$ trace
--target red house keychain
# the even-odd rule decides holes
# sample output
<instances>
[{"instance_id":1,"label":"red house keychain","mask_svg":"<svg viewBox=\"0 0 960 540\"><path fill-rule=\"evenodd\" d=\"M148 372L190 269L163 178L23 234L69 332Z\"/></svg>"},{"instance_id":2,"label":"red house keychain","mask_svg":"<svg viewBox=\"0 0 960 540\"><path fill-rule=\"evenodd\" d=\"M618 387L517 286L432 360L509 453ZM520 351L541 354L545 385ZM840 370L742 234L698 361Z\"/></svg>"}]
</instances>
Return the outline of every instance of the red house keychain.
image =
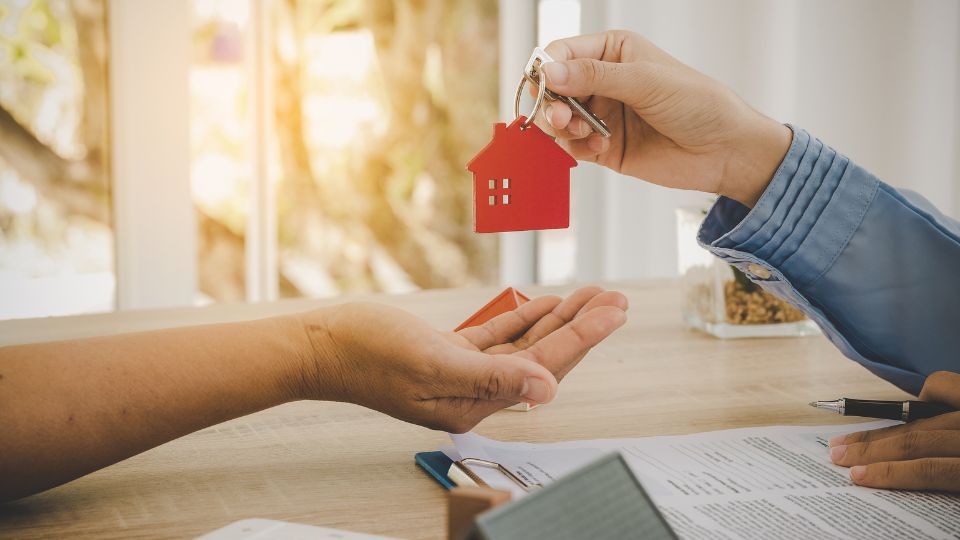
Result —
<instances>
[{"instance_id":1,"label":"red house keychain","mask_svg":"<svg viewBox=\"0 0 960 540\"><path fill-rule=\"evenodd\" d=\"M474 193L475 231L480 233L563 228L569 227L570 168L578 163L553 140L525 117L520 116L508 126L504 123L496 124L492 141L467 164L467 169L473 173Z\"/></svg>"},{"instance_id":2,"label":"red house keychain","mask_svg":"<svg viewBox=\"0 0 960 540\"><path fill-rule=\"evenodd\" d=\"M535 83L542 79L541 63L553 60L537 47L526 67L515 97L515 119L509 126L504 123L496 123L493 138L465 167L473 174L474 192L475 232L482 233L564 228L569 227L570 183L570 169L578 163L549 136L532 122L547 96L565 101L601 134L609 136L605 125L573 99L557 95L547 90L545 84L539 84L537 97L530 119L519 114L520 97L527 81Z\"/></svg>"}]
</instances>

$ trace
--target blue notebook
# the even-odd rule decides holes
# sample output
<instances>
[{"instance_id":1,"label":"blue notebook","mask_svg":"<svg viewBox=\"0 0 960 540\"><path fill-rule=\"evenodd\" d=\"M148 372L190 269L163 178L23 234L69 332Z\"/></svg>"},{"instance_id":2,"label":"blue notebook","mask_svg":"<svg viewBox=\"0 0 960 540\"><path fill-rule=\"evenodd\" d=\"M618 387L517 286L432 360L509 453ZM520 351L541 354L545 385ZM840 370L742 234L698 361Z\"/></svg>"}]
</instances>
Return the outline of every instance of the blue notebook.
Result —
<instances>
[{"instance_id":1,"label":"blue notebook","mask_svg":"<svg viewBox=\"0 0 960 540\"><path fill-rule=\"evenodd\" d=\"M453 463L447 455L440 451L432 451L430 452L421 452L415 454L415 462L419 466L447 490L452 489L457 486L448 478L447 473Z\"/></svg>"}]
</instances>

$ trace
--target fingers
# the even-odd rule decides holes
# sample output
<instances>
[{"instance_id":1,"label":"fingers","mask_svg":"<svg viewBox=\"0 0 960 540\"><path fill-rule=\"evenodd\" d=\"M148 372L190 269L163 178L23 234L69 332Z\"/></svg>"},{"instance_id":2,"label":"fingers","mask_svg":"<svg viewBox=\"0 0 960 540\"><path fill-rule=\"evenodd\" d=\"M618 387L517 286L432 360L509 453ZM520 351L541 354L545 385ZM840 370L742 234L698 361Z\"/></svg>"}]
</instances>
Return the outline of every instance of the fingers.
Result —
<instances>
[{"instance_id":1,"label":"fingers","mask_svg":"<svg viewBox=\"0 0 960 540\"><path fill-rule=\"evenodd\" d=\"M861 465L889 461L898 461L932 457L960 457L960 430L934 430L932 431L914 431L869 442L860 442L844 445L831 446L830 451L831 460L838 465L847 466Z\"/></svg>"},{"instance_id":2,"label":"fingers","mask_svg":"<svg viewBox=\"0 0 960 540\"><path fill-rule=\"evenodd\" d=\"M559 101L547 104L544 112L544 116L550 126L559 132L565 130L573 117L573 113L569 106L565 103Z\"/></svg>"},{"instance_id":3,"label":"fingers","mask_svg":"<svg viewBox=\"0 0 960 540\"><path fill-rule=\"evenodd\" d=\"M569 372L589 350L626 322L626 313L617 306L600 306L586 312L561 328L544 337L525 350L515 354L515 356L531 359L544 366L559 379Z\"/></svg>"},{"instance_id":4,"label":"fingers","mask_svg":"<svg viewBox=\"0 0 960 540\"><path fill-rule=\"evenodd\" d=\"M566 38L554 41L547 45L544 50L548 55L556 61L560 61L569 60L575 58L586 58L601 59L608 49L607 45L608 33L594 33L596 34L583 35Z\"/></svg>"},{"instance_id":5,"label":"fingers","mask_svg":"<svg viewBox=\"0 0 960 540\"><path fill-rule=\"evenodd\" d=\"M446 350L426 372L433 382L433 389L419 398L422 418L417 423L449 431L464 432L493 412L516 402L536 404L546 403L555 399L559 379L573 368L592 347L608 336L626 321L627 300L621 293L588 286L576 291L563 301L556 297L539 297L511 312L498 316L481 327L464 329L459 334L479 346L496 341L518 329L529 329L535 337L532 347L515 354L492 354L462 350L452 353Z\"/></svg>"},{"instance_id":6,"label":"fingers","mask_svg":"<svg viewBox=\"0 0 960 540\"><path fill-rule=\"evenodd\" d=\"M560 328L575 317L580 311L584 307L598 295L602 293L603 289L596 287L583 287L575 291L554 307L550 312L545 314L537 321L519 338L514 343L520 349L524 349L550 333Z\"/></svg>"},{"instance_id":7,"label":"fingers","mask_svg":"<svg viewBox=\"0 0 960 540\"><path fill-rule=\"evenodd\" d=\"M597 60L590 58L579 58L561 62L549 62L543 65L548 88L562 95L573 96L601 96L611 98L636 107L641 97L650 93L643 90L646 85L662 80L655 76L650 63L636 62L626 64Z\"/></svg>"},{"instance_id":8,"label":"fingers","mask_svg":"<svg viewBox=\"0 0 960 540\"><path fill-rule=\"evenodd\" d=\"M869 442L890 437L897 436L913 431L948 430L960 430L960 412L955 412L927 419L918 420L904 424L872 430L858 432L837 436L830 439L829 443L830 447L841 445L848 445L860 442Z\"/></svg>"},{"instance_id":9,"label":"fingers","mask_svg":"<svg viewBox=\"0 0 960 540\"><path fill-rule=\"evenodd\" d=\"M832 438L830 442L830 458L837 465L851 466L850 479L857 484L869 487L897 489L918 489L960 491L960 413L951 413L936 417L882 429L859 432Z\"/></svg>"},{"instance_id":10,"label":"fingers","mask_svg":"<svg viewBox=\"0 0 960 540\"><path fill-rule=\"evenodd\" d=\"M565 103L561 101L556 101L547 105L543 114L547 122L554 130L558 138L565 139L581 139L594 132L587 122L580 117L574 115L570 107Z\"/></svg>"},{"instance_id":11,"label":"fingers","mask_svg":"<svg viewBox=\"0 0 960 540\"><path fill-rule=\"evenodd\" d=\"M582 100L596 95L611 98L623 103L634 103L638 87L648 66L658 62L666 64L677 63L669 55L658 49L638 34L619 30L605 32L560 39L549 44L545 50L554 61L543 64L544 75L548 88L562 95L578 97ZM581 139L591 135L593 131L583 119L569 113L569 107L563 103L553 103L556 109L545 115L549 125L556 130L556 136L561 139ZM594 154L604 152L607 148L598 148L602 144L599 139L594 141ZM588 105L594 113L604 118L604 111Z\"/></svg>"},{"instance_id":12,"label":"fingers","mask_svg":"<svg viewBox=\"0 0 960 540\"><path fill-rule=\"evenodd\" d=\"M579 310L576 316L579 316L595 308L603 306L614 306L619 308L624 311L628 311L629 303L626 297L621 293L617 291L603 291L592 298Z\"/></svg>"},{"instance_id":13,"label":"fingers","mask_svg":"<svg viewBox=\"0 0 960 540\"><path fill-rule=\"evenodd\" d=\"M479 326L469 327L459 331L460 335L468 340L481 350L485 350L496 345L510 342L540 320L554 309L561 303L561 298L554 295L546 295L534 299L509 312L499 315Z\"/></svg>"},{"instance_id":14,"label":"fingers","mask_svg":"<svg viewBox=\"0 0 960 540\"><path fill-rule=\"evenodd\" d=\"M605 291L598 287L584 287L571 294L554 308L550 313L546 314L514 342L496 346L484 351L491 354L510 354L525 349L582 314L594 308L606 305L614 306L626 311L628 304L626 299L621 293L614 291Z\"/></svg>"},{"instance_id":15,"label":"fingers","mask_svg":"<svg viewBox=\"0 0 960 540\"><path fill-rule=\"evenodd\" d=\"M599 155L607 152L610 148L610 139L604 137L597 133L594 133L584 139L563 141L563 145L570 155L576 159L584 161L597 161Z\"/></svg>"},{"instance_id":16,"label":"fingers","mask_svg":"<svg viewBox=\"0 0 960 540\"><path fill-rule=\"evenodd\" d=\"M960 410L960 374L944 371L938 371L928 376L919 397L922 400L943 403Z\"/></svg>"},{"instance_id":17,"label":"fingers","mask_svg":"<svg viewBox=\"0 0 960 540\"><path fill-rule=\"evenodd\" d=\"M482 353L470 353L460 361L443 363L442 384L447 387L440 392L442 397L467 398L482 401L502 401L517 402L521 401L533 404L547 403L555 397L557 389L557 379L546 368L528 359L509 355L490 355Z\"/></svg>"},{"instance_id":18,"label":"fingers","mask_svg":"<svg viewBox=\"0 0 960 540\"><path fill-rule=\"evenodd\" d=\"M917 490L960 491L960 458L925 458L907 461L885 462L854 466L850 470L850 479L858 485L875 488Z\"/></svg>"}]
</instances>

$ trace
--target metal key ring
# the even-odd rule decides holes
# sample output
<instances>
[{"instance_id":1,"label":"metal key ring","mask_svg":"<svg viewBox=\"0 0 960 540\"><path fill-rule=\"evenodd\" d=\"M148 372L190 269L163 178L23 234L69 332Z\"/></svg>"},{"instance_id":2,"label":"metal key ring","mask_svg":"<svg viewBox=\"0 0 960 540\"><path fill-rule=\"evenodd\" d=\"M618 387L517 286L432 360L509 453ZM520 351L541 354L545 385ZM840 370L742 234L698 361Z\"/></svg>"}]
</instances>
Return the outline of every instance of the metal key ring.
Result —
<instances>
[{"instance_id":1,"label":"metal key ring","mask_svg":"<svg viewBox=\"0 0 960 540\"><path fill-rule=\"evenodd\" d=\"M546 92L546 84L539 84L537 96L534 105L533 109L530 114L520 127L523 130L527 129L533 122L539 109L542 107ZM514 109L515 118L520 118L520 105L522 94L528 79L525 73L516 91ZM544 80L541 63L534 66L538 80L542 81Z\"/></svg>"}]
</instances>

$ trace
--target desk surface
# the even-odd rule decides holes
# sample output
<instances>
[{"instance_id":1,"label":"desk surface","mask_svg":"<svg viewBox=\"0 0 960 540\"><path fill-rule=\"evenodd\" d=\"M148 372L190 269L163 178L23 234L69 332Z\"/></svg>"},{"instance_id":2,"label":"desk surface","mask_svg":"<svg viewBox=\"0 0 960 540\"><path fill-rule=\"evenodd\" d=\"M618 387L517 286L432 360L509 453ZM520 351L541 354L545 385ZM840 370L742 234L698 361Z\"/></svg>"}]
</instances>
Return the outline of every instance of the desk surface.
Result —
<instances>
[{"instance_id":1,"label":"desk surface","mask_svg":"<svg viewBox=\"0 0 960 540\"><path fill-rule=\"evenodd\" d=\"M246 517L270 518L405 538L442 538L445 530L445 491L416 467L412 455L449 443L447 435L400 422L357 406L336 403L296 402L241 418L184 437L58 488L0 507L0 537L36 538L89 536L102 538L193 537ZM679 291L672 282L658 281L618 286L630 299L629 323L596 349L562 383L557 401L530 412L502 411L485 420L475 430L483 435L504 440L544 442L574 439L650 436L773 424L821 424L851 422L807 407L811 399L849 396L899 400L907 395L845 358L822 337L721 341L687 329L679 316ZM22 341L257 317L333 303L313 300L242 306L118 314L5 325L0 341ZM375 299L410 310L439 327L452 328L497 292L494 288L426 292ZM529 288L525 292L539 294L547 289Z\"/></svg>"}]
</instances>

